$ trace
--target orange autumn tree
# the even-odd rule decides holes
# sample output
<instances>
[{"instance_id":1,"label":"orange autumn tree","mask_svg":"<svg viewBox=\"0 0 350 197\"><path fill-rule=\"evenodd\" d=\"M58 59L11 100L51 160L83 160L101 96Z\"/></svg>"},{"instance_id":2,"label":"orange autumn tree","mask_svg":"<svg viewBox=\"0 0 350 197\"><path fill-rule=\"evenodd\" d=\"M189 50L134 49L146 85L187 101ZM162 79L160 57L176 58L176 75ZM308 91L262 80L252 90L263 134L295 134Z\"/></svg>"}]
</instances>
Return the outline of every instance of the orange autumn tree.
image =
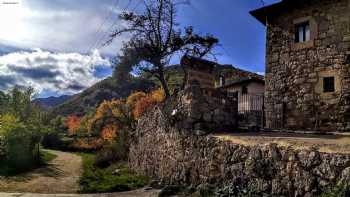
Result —
<instances>
[{"instance_id":1,"label":"orange autumn tree","mask_svg":"<svg viewBox=\"0 0 350 197\"><path fill-rule=\"evenodd\" d=\"M76 115L70 115L67 117L65 122L68 129L68 135L71 136L76 135L80 127L80 124L81 118Z\"/></svg>"},{"instance_id":2,"label":"orange autumn tree","mask_svg":"<svg viewBox=\"0 0 350 197\"><path fill-rule=\"evenodd\" d=\"M110 124L106 126L102 129L101 134L101 138L106 141L111 141L116 137L118 129L116 125L114 125Z\"/></svg>"},{"instance_id":3,"label":"orange autumn tree","mask_svg":"<svg viewBox=\"0 0 350 197\"><path fill-rule=\"evenodd\" d=\"M109 101L105 101L100 104L96 110L96 112L92 118L88 121L87 128L88 132L93 136L97 136L106 141L110 141L117 137L118 137L118 131L125 128L131 128L135 120L139 119L144 113L148 109L156 105L156 104L164 101L165 97L164 91L160 88L149 93L140 92L136 92L130 95L126 100L120 99L116 99Z\"/></svg>"},{"instance_id":4,"label":"orange autumn tree","mask_svg":"<svg viewBox=\"0 0 350 197\"><path fill-rule=\"evenodd\" d=\"M158 89L153 91L149 93L142 97L138 97L140 98L134 103L134 106L132 106L132 110L133 118L136 120L138 120L145 112L147 110L159 103L163 102L165 98L165 94L163 90L160 88Z\"/></svg>"},{"instance_id":5,"label":"orange autumn tree","mask_svg":"<svg viewBox=\"0 0 350 197\"><path fill-rule=\"evenodd\" d=\"M133 109L138 101L143 98L148 96L147 95L145 92L138 91L133 93L127 98L126 103L130 109Z\"/></svg>"},{"instance_id":6,"label":"orange autumn tree","mask_svg":"<svg viewBox=\"0 0 350 197\"><path fill-rule=\"evenodd\" d=\"M149 96L151 96L153 100L154 100L158 103L160 103L164 101L165 99L165 93L163 89L162 88L158 88L160 89L157 89L151 92Z\"/></svg>"},{"instance_id":7,"label":"orange autumn tree","mask_svg":"<svg viewBox=\"0 0 350 197\"><path fill-rule=\"evenodd\" d=\"M71 147L75 149L80 151L84 151L88 150L89 151L93 150L97 150L101 148L103 145L103 139L99 138L94 139L92 140L88 140L85 138L77 138L71 145Z\"/></svg>"},{"instance_id":8,"label":"orange autumn tree","mask_svg":"<svg viewBox=\"0 0 350 197\"><path fill-rule=\"evenodd\" d=\"M122 128L126 125L131 121L130 119L129 110L124 100L114 100L110 101L105 101L98 107L94 116L89 122L88 127L88 132L97 135L106 140L110 140L117 135L118 128Z\"/></svg>"}]
</instances>

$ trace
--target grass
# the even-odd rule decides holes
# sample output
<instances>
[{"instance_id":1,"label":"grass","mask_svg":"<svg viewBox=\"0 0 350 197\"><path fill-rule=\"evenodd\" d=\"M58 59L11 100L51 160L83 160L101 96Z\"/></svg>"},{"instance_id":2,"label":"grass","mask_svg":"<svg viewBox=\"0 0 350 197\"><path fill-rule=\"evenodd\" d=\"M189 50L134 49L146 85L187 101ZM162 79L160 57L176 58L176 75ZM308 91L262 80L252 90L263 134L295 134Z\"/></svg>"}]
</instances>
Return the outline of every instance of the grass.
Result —
<instances>
[{"instance_id":1,"label":"grass","mask_svg":"<svg viewBox=\"0 0 350 197\"><path fill-rule=\"evenodd\" d=\"M128 191L139 188L145 186L149 182L149 178L144 176L137 175L130 171L125 163L121 162L113 164L106 168L99 168L94 165L95 155L86 153L81 153L78 155L82 156L83 162L83 174L79 181L80 185L80 193L96 193L115 192ZM116 174L113 174L116 170L120 171Z\"/></svg>"},{"instance_id":2,"label":"grass","mask_svg":"<svg viewBox=\"0 0 350 197\"><path fill-rule=\"evenodd\" d=\"M47 151L42 151L44 150L40 151L41 159L42 165L46 165L47 164L51 161L55 159L55 158L58 156L54 154Z\"/></svg>"},{"instance_id":3,"label":"grass","mask_svg":"<svg viewBox=\"0 0 350 197\"><path fill-rule=\"evenodd\" d=\"M46 165L51 161L57 157L56 155L51 153L47 151L40 150L40 161L38 162L33 161L33 162L28 168L20 169L14 168L9 165L5 160L0 161L0 176L16 176L23 173L29 172L38 168L42 167Z\"/></svg>"}]
</instances>

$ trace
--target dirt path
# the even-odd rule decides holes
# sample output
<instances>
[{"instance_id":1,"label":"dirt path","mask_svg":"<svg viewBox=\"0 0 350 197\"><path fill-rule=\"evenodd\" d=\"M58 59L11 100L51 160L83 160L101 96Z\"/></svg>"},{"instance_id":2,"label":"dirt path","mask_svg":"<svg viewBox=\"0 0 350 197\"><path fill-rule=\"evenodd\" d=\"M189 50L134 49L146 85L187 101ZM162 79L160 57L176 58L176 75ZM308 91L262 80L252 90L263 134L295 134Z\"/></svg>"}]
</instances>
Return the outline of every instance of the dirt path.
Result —
<instances>
[{"instance_id":1,"label":"dirt path","mask_svg":"<svg viewBox=\"0 0 350 197\"><path fill-rule=\"evenodd\" d=\"M133 191L105 194L76 194L79 189L79 178L82 173L82 161L81 157L75 154L58 151L48 150L47 151L58 156L50 162L48 166L35 170L35 171L18 176L9 178L0 177L0 196L3 197L115 197L154 197L158 196L159 190L147 190L141 189Z\"/></svg>"},{"instance_id":2,"label":"dirt path","mask_svg":"<svg viewBox=\"0 0 350 197\"><path fill-rule=\"evenodd\" d=\"M58 156L50 162L48 166L33 171L19 176L8 178L0 177L0 192L18 192L41 193L76 193L79 188L78 180L82 172L82 161L81 157L75 154L58 151L49 150L48 151Z\"/></svg>"}]
</instances>

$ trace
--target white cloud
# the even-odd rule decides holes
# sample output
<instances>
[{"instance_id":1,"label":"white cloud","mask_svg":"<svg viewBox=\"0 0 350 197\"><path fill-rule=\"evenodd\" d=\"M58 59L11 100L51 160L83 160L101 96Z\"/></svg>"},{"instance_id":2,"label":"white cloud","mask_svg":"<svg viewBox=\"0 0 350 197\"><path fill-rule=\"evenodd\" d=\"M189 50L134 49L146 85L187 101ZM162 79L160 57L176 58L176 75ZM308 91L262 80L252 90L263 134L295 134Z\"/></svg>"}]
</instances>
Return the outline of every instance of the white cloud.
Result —
<instances>
[{"instance_id":1,"label":"white cloud","mask_svg":"<svg viewBox=\"0 0 350 197\"><path fill-rule=\"evenodd\" d=\"M264 76L265 76L265 72L257 72L257 74Z\"/></svg>"},{"instance_id":2,"label":"white cloud","mask_svg":"<svg viewBox=\"0 0 350 197\"><path fill-rule=\"evenodd\" d=\"M63 52L75 52L86 53L90 50L101 46L101 44L107 40L110 33L114 28L122 26L121 20L119 22L118 15L123 11L125 0L119 1L119 4L115 4L116 0L102 0L98 1L94 0L62 0L58 1L36 0L15 0L18 4L0 5L0 42L22 48L32 48L34 47ZM112 45L101 49L101 53L116 54L119 50L125 37L119 37ZM94 45L98 41L99 45Z\"/></svg>"},{"instance_id":3,"label":"white cloud","mask_svg":"<svg viewBox=\"0 0 350 197\"><path fill-rule=\"evenodd\" d=\"M77 53L55 53L36 49L29 52L18 52L10 53L6 55L0 56L0 90L5 90L15 85L26 86L33 86L37 92L41 93L46 91L55 92L58 94L73 94L78 92L85 88L89 87L101 79L95 76L96 67L107 67L111 65L108 59L103 58L97 50L93 51L90 55L84 55Z\"/></svg>"}]
</instances>

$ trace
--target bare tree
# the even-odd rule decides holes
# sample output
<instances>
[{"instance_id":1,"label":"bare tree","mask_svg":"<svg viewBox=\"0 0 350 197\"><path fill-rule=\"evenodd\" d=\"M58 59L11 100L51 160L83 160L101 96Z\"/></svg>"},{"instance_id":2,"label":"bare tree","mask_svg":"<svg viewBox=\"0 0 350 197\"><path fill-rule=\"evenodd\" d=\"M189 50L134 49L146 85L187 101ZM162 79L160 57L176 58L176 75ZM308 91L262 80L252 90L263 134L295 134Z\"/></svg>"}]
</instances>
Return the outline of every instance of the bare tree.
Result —
<instances>
[{"instance_id":1,"label":"bare tree","mask_svg":"<svg viewBox=\"0 0 350 197\"><path fill-rule=\"evenodd\" d=\"M211 53L212 49L217 45L218 39L210 35L203 36L195 34L192 27L186 27L182 32L176 20L176 7L183 2L179 2L174 0L145 0L144 5L145 9L141 15L134 12L125 12L120 15L120 19L128 25L124 28L115 30L110 36L110 40L106 43L109 44L117 37L125 33L130 34L130 40L124 43L119 58L119 62L117 67L122 66L124 71L130 69L135 68L151 74L159 80L165 92L167 99L170 95L168 84L164 72L170 61L175 54L180 55L190 55L198 57L203 57Z\"/></svg>"}]
</instances>

